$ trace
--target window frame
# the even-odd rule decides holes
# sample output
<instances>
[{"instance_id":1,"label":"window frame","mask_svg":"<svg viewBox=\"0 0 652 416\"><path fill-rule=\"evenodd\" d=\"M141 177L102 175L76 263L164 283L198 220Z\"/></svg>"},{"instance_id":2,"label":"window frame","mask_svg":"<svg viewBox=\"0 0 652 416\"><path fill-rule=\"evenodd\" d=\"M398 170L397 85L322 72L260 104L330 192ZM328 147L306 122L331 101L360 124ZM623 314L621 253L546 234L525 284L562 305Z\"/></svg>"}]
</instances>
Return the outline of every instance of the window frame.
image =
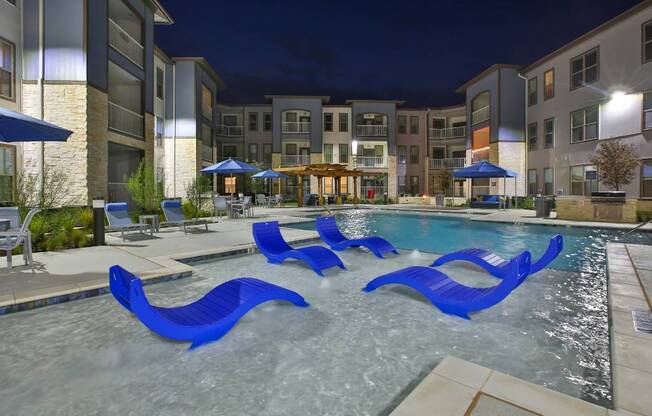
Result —
<instances>
[{"instance_id":1,"label":"window frame","mask_svg":"<svg viewBox=\"0 0 652 416\"><path fill-rule=\"evenodd\" d=\"M641 162L640 171L640 183L639 198L644 199L652 199L652 194L648 195L650 196L645 196L643 192L644 190L644 180L645 182L644 170L646 162L648 162L652 164L652 159L643 159L639 162ZM649 180L651 180L652 182L652 177L651 175Z\"/></svg>"},{"instance_id":2,"label":"window frame","mask_svg":"<svg viewBox=\"0 0 652 416\"><path fill-rule=\"evenodd\" d=\"M272 131L273 125L273 116L271 112L263 112L263 131ZM269 118L269 120L266 119Z\"/></svg>"},{"instance_id":3,"label":"window frame","mask_svg":"<svg viewBox=\"0 0 652 416\"><path fill-rule=\"evenodd\" d=\"M573 144L579 143L583 143L588 141L599 140L600 136L600 104L595 104L570 112L569 129L570 127L570 143ZM586 129L587 125L586 120L586 115L587 109L593 108L595 106L597 115L596 128L596 138L586 139ZM574 130L573 121L573 114L581 111L583 112L583 122L582 126L583 130L583 139L578 141L573 141L573 128Z\"/></svg>"},{"instance_id":4,"label":"window frame","mask_svg":"<svg viewBox=\"0 0 652 416\"><path fill-rule=\"evenodd\" d=\"M2 99L13 102L16 102L16 48L16 44L3 37L0 36L0 43L5 43L10 46L11 52L11 73L10 71L11 79L10 83L11 91L11 95L9 96L4 95L0 94L0 99Z\"/></svg>"},{"instance_id":5,"label":"window frame","mask_svg":"<svg viewBox=\"0 0 652 416\"><path fill-rule=\"evenodd\" d=\"M555 147L555 119L556 118L553 117L546 119L543 122L543 129L544 137L543 148L546 149L550 149ZM552 143L548 145L547 138L547 134L546 125L548 122L552 122Z\"/></svg>"},{"instance_id":6,"label":"window frame","mask_svg":"<svg viewBox=\"0 0 652 416\"><path fill-rule=\"evenodd\" d=\"M273 154L273 150L272 152L273 147L271 143L263 143L262 152L263 159L263 163L267 164L271 164L272 162ZM265 150L269 149L269 151Z\"/></svg>"},{"instance_id":7,"label":"window frame","mask_svg":"<svg viewBox=\"0 0 652 416\"><path fill-rule=\"evenodd\" d=\"M165 93L164 90L165 78L165 74L164 70L160 66L156 65L156 71L155 69L156 79L155 92L155 96L157 99L164 100ZM159 77L159 70L161 74L161 77ZM160 92L161 94L159 96L159 89L160 87Z\"/></svg>"},{"instance_id":8,"label":"window frame","mask_svg":"<svg viewBox=\"0 0 652 416\"><path fill-rule=\"evenodd\" d=\"M409 179L407 186L410 194L418 196L420 193L420 176L418 175L411 175L410 174ZM415 189L413 189L413 182L415 182L416 191L417 192L413 192Z\"/></svg>"},{"instance_id":9,"label":"window frame","mask_svg":"<svg viewBox=\"0 0 652 416\"><path fill-rule=\"evenodd\" d=\"M408 129L407 124L407 116L405 115L398 115L397 127L398 133L399 134L407 134Z\"/></svg>"},{"instance_id":10,"label":"window frame","mask_svg":"<svg viewBox=\"0 0 652 416\"><path fill-rule=\"evenodd\" d=\"M417 115L410 115L409 120L409 134L412 135L418 135L419 133L419 116Z\"/></svg>"},{"instance_id":11,"label":"window frame","mask_svg":"<svg viewBox=\"0 0 652 416\"><path fill-rule=\"evenodd\" d=\"M534 151L538 150L538 124L537 122L533 122L528 124L527 129L527 145L528 151ZM532 127L533 127L534 133L534 137L530 134L531 132Z\"/></svg>"},{"instance_id":12,"label":"window frame","mask_svg":"<svg viewBox=\"0 0 652 416\"><path fill-rule=\"evenodd\" d=\"M569 83L569 87L570 91L576 90L599 81L600 79L600 53L599 46L590 49L585 52L578 55L570 59L569 72L570 72ZM586 56L595 51L596 55L596 79L587 84L586 80L586 72L587 68L585 63L586 59ZM577 59L582 59L582 84L573 87L573 76L574 74L572 66L574 61L579 60Z\"/></svg>"},{"instance_id":13,"label":"window frame","mask_svg":"<svg viewBox=\"0 0 652 416\"><path fill-rule=\"evenodd\" d=\"M247 146L247 158L249 162L257 163L259 160L258 143L249 143ZM252 152L252 148L255 148L255 152L253 154L255 154L255 158L252 158Z\"/></svg>"},{"instance_id":14,"label":"window frame","mask_svg":"<svg viewBox=\"0 0 652 416\"><path fill-rule=\"evenodd\" d=\"M333 132L333 113L331 112L324 112L323 115L323 131L326 132Z\"/></svg>"},{"instance_id":15,"label":"window frame","mask_svg":"<svg viewBox=\"0 0 652 416\"><path fill-rule=\"evenodd\" d=\"M339 112L338 115L338 126L339 132L348 132L348 124L349 126L348 117L348 113L346 112Z\"/></svg>"},{"instance_id":16,"label":"window frame","mask_svg":"<svg viewBox=\"0 0 652 416\"><path fill-rule=\"evenodd\" d=\"M334 157L334 145L331 143L324 143L322 153L323 151L323 159L324 163L333 163ZM331 148L330 149L330 161L326 159L326 154L327 156L328 152L326 152L327 147Z\"/></svg>"},{"instance_id":17,"label":"window frame","mask_svg":"<svg viewBox=\"0 0 652 416\"><path fill-rule=\"evenodd\" d=\"M643 92L642 107L642 124L641 122L642 131L645 131L652 130L652 123L648 126L646 126L646 113L650 113L652 119L652 106L648 109L645 108L645 96L648 95L650 96L650 101L652 104L652 90L649 91L647 91Z\"/></svg>"},{"instance_id":18,"label":"window frame","mask_svg":"<svg viewBox=\"0 0 652 416\"><path fill-rule=\"evenodd\" d=\"M651 26L650 27L652 31L652 19L643 23L641 27L642 29L641 39L642 41L642 52L641 50L642 56L642 64L644 65L652 62L652 55L646 58L645 51L646 53L646 46L648 43L652 44L652 38L648 41L646 41L645 36L645 31L647 26Z\"/></svg>"},{"instance_id":19,"label":"window frame","mask_svg":"<svg viewBox=\"0 0 652 416\"><path fill-rule=\"evenodd\" d=\"M543 100L546 101L551 99L554 98L555 94L555 68L551 68L544 72L543 77ZM551 95L547 95L546 80L546 75L550 73L551 75L552 73L552 91Z\"/></svg>"},{"instance_id":20,"label":"window frame","mask_svg":"<svg viewBox=\"0 0 652 416\"><path fill-rule=\"evenodd\" d=\"M534 169L528 169L527 172L527 194L528 196L537 195L538 193L538 172L536 168ZM530 182L531 174L532 173L534 173L534 182ZM534 185L535 190L532 193L530 189L531 185Z\"/></svg>"},{"instance_id":21,"label":"window frame","mask_svg":"<svg viewBox=\"0 0 652 416\"><path fill-rule=\"evenodd\" d=\"M527 88L528 92L528 107L535 106L538 102L538 78L539 77L535 76L527 80L529 81L528 82Z\"/></svg>"},{"instance_id":22,"label":"window frame","mask_svg":"<svg viewBox=\"0 0 652 416\"><path fill-rule=\"evenodd\" d=\"M593 167L594 171L598 172L598 168L594 165L588 164L583 164L581 165L575 165L569 166L569 180L570 184L569 189L569 195L574 196L587 196L586 193L587 180L586 179L586 167ZM582 177L583 176L582 186L583 194L579 195L573 193L573 186L572 188L573 183L579 183L573 181L572 168L582 167L583 171ZM596 191L599 187L600 178L598 173L596 173L597 179L594 181L596 185Z\"/></svg>"},{"instance_id":23,"label":"window frame","mask_svg":"<svg viewBox=\"0 0 652 416\"><path fill-rule=\"evenodd\" d=\"M547 167L543 168L543 194L546 195L551 196L549 195L554 195L554 184L555 180L554 173L554 168L552 167ZM548 172L549 171L553 172L552 173L552 182L550 182L551 186L551 191L552 192L548 193L546 187L548 183L546 180L546 172Z\"/></svg>"},{"instance_id":24,"label":"window frame","mask_svg":"<svg viewBox=\"0 0 652 416\"><path fill-rule=\"evenodd\" d=\"M10 176L11 178L12 189L11 190L11 201L0 201L1 202L15 202L16 198L16 191L17 171L18 167L17 166L17 152L15 146L7 143L0 143L0 149L7 149L12 155L12 171L10 174L6 174L0 173L1 177Z\"/></svg>"},{"instance_id":25,"label":"window frame","mask_svg":"<svg viewBox=\"0 0 652 416\"><path fill-rule=\"evenodd\" d=\"M409 163L412 164L419 164L419 145L410 145L409 150ZM413 151L416 150L416 153Z\"/></svg>"},{"instance_id":26,"label":"window frame","mask_svg":"<svg viewBox=\"0 0 652 416\"><path fill-rule=\"evenodd\" d=\"M349 156L349 149L348 144L342 143L340 143L338 147L338 159L340 164L348 164ZM346 151L347 152L342 152L343 147L344 149L345 147ZM343 156L345 156L345 160L343 162L342 159Z\"/></svg>"},{"instance_id":27,"label":"window frame","mask_svg":"<svg viewBox=\"0 0 652 416\"><path fill-rule=\"evenodd\" d=\"M258 113L259 112L251 111L247 113L247 127L248 131L255 132L259 131L258 130L259 125L258 118ZM252 118L253 115L253 120ZM251 127L253 126L254 128Z\"/></svg>"},{"instance_id":28,"label":"window frame","mask_svg":"<svg viewBox=\"0 0 652 416\"><path fill-rule=\"evenodd\" d=\"M408 150L406 145L398 145L397 148L397 163L400 164L407 164L408 158ZM403 150L404 159L401 162L401 150Z\"/></svg>"}]
</instances>

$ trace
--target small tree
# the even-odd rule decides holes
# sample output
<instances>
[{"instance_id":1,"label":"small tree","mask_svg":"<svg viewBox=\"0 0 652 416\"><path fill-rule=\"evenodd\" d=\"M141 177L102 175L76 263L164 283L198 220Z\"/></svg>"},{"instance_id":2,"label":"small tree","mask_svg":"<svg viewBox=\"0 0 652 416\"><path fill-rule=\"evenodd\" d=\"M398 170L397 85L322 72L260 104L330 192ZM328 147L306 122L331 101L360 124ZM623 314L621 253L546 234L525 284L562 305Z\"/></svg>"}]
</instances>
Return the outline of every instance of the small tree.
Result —
<instances>
[{"instance_id":1,"label":"small tree","mask_svg":"<svg viewBox=\"0 0 652 416\"><path fill-rule=\"evenodd\" d=\"M623 185L629 184L634 178L635 169L639 166L639 156L634 146L630 144L623 144L616 141L601 143L599 147L590 160L591 163L597 166L599 174L599 178L602 183L617 190Z\"/></svg>"},{"instance_id":2,"label":"small tree","mask_svg":"<svg viewBox=\"0 0 652 416\"><path fill-rule=\"evenodd\" d=\"M446 195L451 186L452 176L450 172L446 170L441 170L439 174L435 176L434 181L435 188L441 191L445 195Z\"/></svg>"},{"instance_id":3,"label":"small tree","mask_svg":"<svg viewBox=\"0 0 652 416\"><path fill-rule=\"evenodd\" d=\"M155 176L153 165L144 159L140 163L138 168L132 174L128 179L126 187L131 197L145 212L150 213L158 212L160 202L163 195L163 186L162 182L157 182Z\"/></svg>"},{"instance_id":4,"label":"small tree","mask_svg":"<svg viewBox=\"0 0 652 416\"><path fill-rule=\"evenodd\" d=\"M45 165L42 172L43 175L41 180L40 175L22 172L17 176L16 191L16 205L20 208L21 212L31 207L38 207L42 209L49 209L66 205L68 201L69 177L62 169L56 169L49 166Z\"/></svg>"},{"instance_id":5,"label":"small tree","mask_svg":"<svg viewBox=\"0 0 652 416\"><path fill-rule=\"evenodd\" d=\"M200 173L192 182L187 185L186 190L186 195L187 199L195 210L199 213L204 209L203 203L204 201L203 195L211 191L212 189L210 182L207 175Z\"/></svg>"}]
</instances>

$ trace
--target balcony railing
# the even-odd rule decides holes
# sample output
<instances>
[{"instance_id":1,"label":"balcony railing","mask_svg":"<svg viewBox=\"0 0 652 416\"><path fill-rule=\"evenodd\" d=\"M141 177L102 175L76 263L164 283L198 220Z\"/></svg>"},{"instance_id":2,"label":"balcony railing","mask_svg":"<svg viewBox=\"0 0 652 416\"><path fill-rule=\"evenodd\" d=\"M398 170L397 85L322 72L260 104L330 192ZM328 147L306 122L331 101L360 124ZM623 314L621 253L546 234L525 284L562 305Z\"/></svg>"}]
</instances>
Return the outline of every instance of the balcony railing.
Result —
<instances>
[{"instance_id":1,"label":"balcony railing","mask_svg":"<svg viewBox=\"0 0 652 416\"><path fill-rule=\"evenodd\" d=\"M356 132L357 136L387 136L387 125L356 125Z\"/></svg>"},{"instance_id":2,"label":"balcony railing","mask_svg":"<svg viewBox=\"0 0 652 416\"><path fill-rule=\"evenodd\" d=\"M217 127L217 136L234 137L241 137L243 134L243 126L232 126L228 125L218 124Z\"/></svg>"},{"instance_id":3,"label":"balcony railing","mask_svg":"<svg viewBox=\"0 0 652 416\"><path fill-rule=\"evenodd\" d=\"M353 156L353 162L354 168L387 168L387 163L386 158L382 156L378 157L366 156Z\"/></svg>"},{"instance_id":4,"label":"balcony railing","mask_svg":"<svg viewBox=\"0 0 652 416\"><path fill-rule=\"evenodd\" d=\"M144 137L144 119L143 115L139 114L112 102L109 101L109 128L114 130L141 138Z\"/></svg>"},{"instance_id":5,"label":"balcony railing","mask_svg":"<svg viewBox=\"0 0 652 416\"><path fill-rule=\"evenodd\" d=\"M489 120L490 116L490 106L485 106L473 112L471 116L473 126L474 125L484 121Z\"/></svg>"},{"instance_id":6,"label":"balcony railing","mask_svg":"<svg viewBox=\"0 0 652 416\"><path fill-rule=\"evenodd\" d=\"M213 147L208 145L202 144L202 160L205 161L209 162L213 162Z\"/></svg>"},{"instance_id":7,"label":"balcony railing","mask_svg":"<svg viewBox=\"0 0 652 416\"><path fill-rule=\"evenodd\" d=\"M281 166L301 166L310 164L310 155L287 155L283 154L285 155L281 155Z\"/></svg>"},{"instance_id":8,"label":"balcony railing","mask_svg":"<svg viewBox=\"0 0 652 416\"><path fill-rule=\"evenodd\" d=\"M121 53L131 61L143 69L144 55L144 50L143 46L113 20L109 17L109 45Z\"/></svg>"},{"instance_id":9,"label":"balcony railing","mask_svg":"<svg viewBox=\"0 0 652 416\"><path fill-rule=\"evenodd\" d=\"M311 122L282 122L282 133L295 133L299 134L304 133L311 133Z\"/></svg>"},{"instance_id":10,"label":"balcony railing","mask_svg":"<svg viewBox=\"0 0 652 416\"><path fill-rule=\"evenodd\" d=\"M441 159L430 159L430 169L452 169L463 168L465 165L466 158L443 158Z\"/></svg>"},{"instance_id":11,"label":"balcony railing","mask_svg":"<svg viewBox=\"0 0 652 416\"><path fill-rule=\"evenodd\" d=\"M361 198L366 199L379 199L384 198L384 196L388 191L386 186L361 186Z\"/></svg>"},{"instance_id":12,"label":"balcony railing","mask_svg":"<svg viewBox=\"0 0 652 416\"><path fill-rule=\"evenodd\" d=\"M437 139L441 139L461 137L465 137L466 133L466 126L458 126L460 127L438 128L430 128L429 130L430 134L430 138Z\"/></svg>"}]
</instances>

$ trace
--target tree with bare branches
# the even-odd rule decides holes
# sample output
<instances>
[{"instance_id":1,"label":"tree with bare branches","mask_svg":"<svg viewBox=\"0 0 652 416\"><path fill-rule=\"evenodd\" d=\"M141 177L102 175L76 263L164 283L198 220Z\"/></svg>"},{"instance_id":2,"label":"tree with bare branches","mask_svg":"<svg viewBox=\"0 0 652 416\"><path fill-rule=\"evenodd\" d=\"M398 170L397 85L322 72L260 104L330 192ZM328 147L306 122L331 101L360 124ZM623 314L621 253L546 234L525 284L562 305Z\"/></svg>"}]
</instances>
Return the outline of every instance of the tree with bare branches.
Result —
<instances>
[{"instance_id":1,"label":"tree with bare branches","mask_svg":"<svg viewBox=\"0 0 652 416\"><path fill-rule=\"evenodd\" d=\"M635 170L639 165L639 155L633 145L629 144L623 144L617 141L608 141L601 144L590 159L591 163L597 166L600 182L618 191L621 185L629 184L634 178Z\"/></svg>"}]
</instances>

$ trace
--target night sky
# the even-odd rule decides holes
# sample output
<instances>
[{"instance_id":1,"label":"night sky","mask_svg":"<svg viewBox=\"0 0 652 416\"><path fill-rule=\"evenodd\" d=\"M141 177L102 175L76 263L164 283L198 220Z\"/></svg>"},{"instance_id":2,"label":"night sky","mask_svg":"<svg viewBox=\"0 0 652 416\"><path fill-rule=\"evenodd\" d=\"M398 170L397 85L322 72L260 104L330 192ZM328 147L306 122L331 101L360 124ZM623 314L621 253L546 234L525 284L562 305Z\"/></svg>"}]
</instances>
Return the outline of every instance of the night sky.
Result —
<instances>
[{"instance_id":1,"label":"night sky","mask_svg":"<svg viewBox=\"0 0 652 416\"><path fill-rule=\"evenodd\" d=\"M175 20L175 25L156 27L156 43L171 56L204 56L228 85L217 101L229 103L262 103L264 94L331 95L331 103L342 103L346 99L405 99L407 107L444 106L462 103L464 98L453 90L490 65L496 63L527 64L543 56L638 3L640 0L520 0L480 1L336 0L322 1L160 0Z\"/></svg>"}]
</instances>

